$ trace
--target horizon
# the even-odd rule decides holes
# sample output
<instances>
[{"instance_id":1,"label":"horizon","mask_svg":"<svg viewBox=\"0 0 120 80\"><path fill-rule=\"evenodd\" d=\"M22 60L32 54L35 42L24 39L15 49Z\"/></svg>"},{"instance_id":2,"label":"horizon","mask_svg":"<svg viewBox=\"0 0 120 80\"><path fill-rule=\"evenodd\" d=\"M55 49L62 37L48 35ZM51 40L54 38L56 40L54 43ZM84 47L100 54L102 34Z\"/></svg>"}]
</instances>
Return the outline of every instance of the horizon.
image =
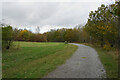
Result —
<instances>
[{"instance_id":1,"label":"horizon","mask_svg":"<svg viewBox=\"0 0 120 80\"><path fill-rule=\"evenodd\" d=\"M107 1L109 2L111 1L106 0L105 1L101 0L93 0L89 1L87 0L83 1L77 0L78 1L70 0L66 0L62 1L58 0L54 0L50 1L46 0L47 1L42 0L38 1L39 0L32 1L34 0L22 0L24 1L16 0L18 1L12 0L7 0L3 2L2 3L2 19L4 19L5 20L0 21L10 25L14 28L21 29L26 29L31 31L35 33L36 28L39 26L40 30L40 33L42 33L50 31L52 29L70 28L74 28L77 25L82 25L84 26L87 22L88 17L90 12L93 11L98 10L96 9L102 5L100 4L106 4Z\"/></svg>"}]
</instances>

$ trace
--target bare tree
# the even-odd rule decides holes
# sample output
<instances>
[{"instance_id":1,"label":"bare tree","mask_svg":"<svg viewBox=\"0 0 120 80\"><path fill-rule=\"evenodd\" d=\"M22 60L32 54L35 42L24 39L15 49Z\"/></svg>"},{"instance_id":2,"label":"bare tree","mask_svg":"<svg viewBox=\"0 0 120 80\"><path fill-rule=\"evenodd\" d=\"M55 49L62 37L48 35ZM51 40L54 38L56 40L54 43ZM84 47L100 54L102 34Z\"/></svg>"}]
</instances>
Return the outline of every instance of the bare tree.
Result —
<instances>
[{"instance_id":1,"label":"bare tree","mask_svg":"<svg viewBox=\"0 0 120 80\"><path fill-rule=\"evenodd\" d=\"M36 33L40 33L40 29L39 26L37 26L36 31Z\"/></svg>"}]
</instances>

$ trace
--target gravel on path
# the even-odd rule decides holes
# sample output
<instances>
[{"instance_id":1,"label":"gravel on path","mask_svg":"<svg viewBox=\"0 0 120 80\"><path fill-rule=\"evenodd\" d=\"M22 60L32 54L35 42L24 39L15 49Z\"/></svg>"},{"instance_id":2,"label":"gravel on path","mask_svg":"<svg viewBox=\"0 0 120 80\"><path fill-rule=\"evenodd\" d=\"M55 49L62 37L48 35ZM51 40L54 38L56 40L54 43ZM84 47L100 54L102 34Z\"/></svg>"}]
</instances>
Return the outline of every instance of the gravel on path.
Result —
<instances>
[{"instance_id":1,"label":"gravel on path","mask_svg":"<svg viewBox=\"0 0 120 80\"><path fill-rule=\"evenodd\" d=\"M47 78L106 78L106 72L102 64L96 51L96 50L88 46L87 46L80 44L72 43L70 44L77 45L78 47L78 48L76 52L72 55L72 57L67 60L66 63L58 67L53 71L51 72L46 76L44 77Z\"/></svg>"}]
</instances>

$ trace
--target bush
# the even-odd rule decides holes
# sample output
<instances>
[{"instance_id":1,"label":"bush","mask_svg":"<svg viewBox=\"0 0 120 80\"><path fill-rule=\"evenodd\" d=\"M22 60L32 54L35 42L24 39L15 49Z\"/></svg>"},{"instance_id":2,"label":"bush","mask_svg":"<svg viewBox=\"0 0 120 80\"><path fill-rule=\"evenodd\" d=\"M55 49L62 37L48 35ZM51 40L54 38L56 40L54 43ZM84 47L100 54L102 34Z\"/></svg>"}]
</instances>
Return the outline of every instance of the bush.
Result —
<instances>
[{"instance_id":1,"label":"bush","mask_svg":"<svg viewBox=\"0 0 120 80\"><path fill-rule=\"evenodd\" d=\"M66 41L63 43L68 44L68 42Z\"/></svg>"},{"instance_id":2,"label":"bush","mask_svg":"<svg viewBox=\"0 0 120 80\"><path fill-rule=\"evenodd\" d=\"M108 43L104 45L103 49L108 51L112 48L111 47L110 43Z\"/></svg>"}]
</instances>

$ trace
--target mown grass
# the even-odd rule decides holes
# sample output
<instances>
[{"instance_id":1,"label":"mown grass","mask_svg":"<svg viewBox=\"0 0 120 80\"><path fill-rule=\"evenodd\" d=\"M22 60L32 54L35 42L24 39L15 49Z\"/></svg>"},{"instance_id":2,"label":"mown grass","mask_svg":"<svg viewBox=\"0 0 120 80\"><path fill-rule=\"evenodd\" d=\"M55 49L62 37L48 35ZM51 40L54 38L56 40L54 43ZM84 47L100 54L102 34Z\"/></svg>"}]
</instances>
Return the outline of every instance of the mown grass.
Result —
<instances>
[{"instance_id":1,"label":"mown grass","mask_svg":"<svg viewBox=\"0 0 120 80\"><path fill-rule=\"evenodd\" d=\"M105 70L106 70L107 78L118 78L118 55L116 49L114 48L109 51L107 51L102 48L101 47L90 44L84 44L90 46L94 48L95 48L99 55L99 57L104 66Z\"/></svg>"},{"instance_id":2,"label":"mown grass","mask_svg":"<svg viewBox=\"0 0 120 80\"><path fill-rule=\"evenodd\" d=\"M2 79L2 51L0 49L0 79Z\"/></svg>"},{"instance_id":3,"label":"mown grass","mask_svg":"<svg viewBox=\"0 0 120 80\"><path fill-rule=\"evenodd\" d=\"M77 47L77 46L69 44L59 43L51 43L53 42L48 43L44 43L30 42L15 42L15 44L20 44L20 49L14 49L8 50L3 52L2 59L3 59L2 66L3 73L2 74L3 78L41 78L48 74L51 71L61 64L63 64L66 60L67 59L76 51Z\"/></svg>"}]
</instances>

